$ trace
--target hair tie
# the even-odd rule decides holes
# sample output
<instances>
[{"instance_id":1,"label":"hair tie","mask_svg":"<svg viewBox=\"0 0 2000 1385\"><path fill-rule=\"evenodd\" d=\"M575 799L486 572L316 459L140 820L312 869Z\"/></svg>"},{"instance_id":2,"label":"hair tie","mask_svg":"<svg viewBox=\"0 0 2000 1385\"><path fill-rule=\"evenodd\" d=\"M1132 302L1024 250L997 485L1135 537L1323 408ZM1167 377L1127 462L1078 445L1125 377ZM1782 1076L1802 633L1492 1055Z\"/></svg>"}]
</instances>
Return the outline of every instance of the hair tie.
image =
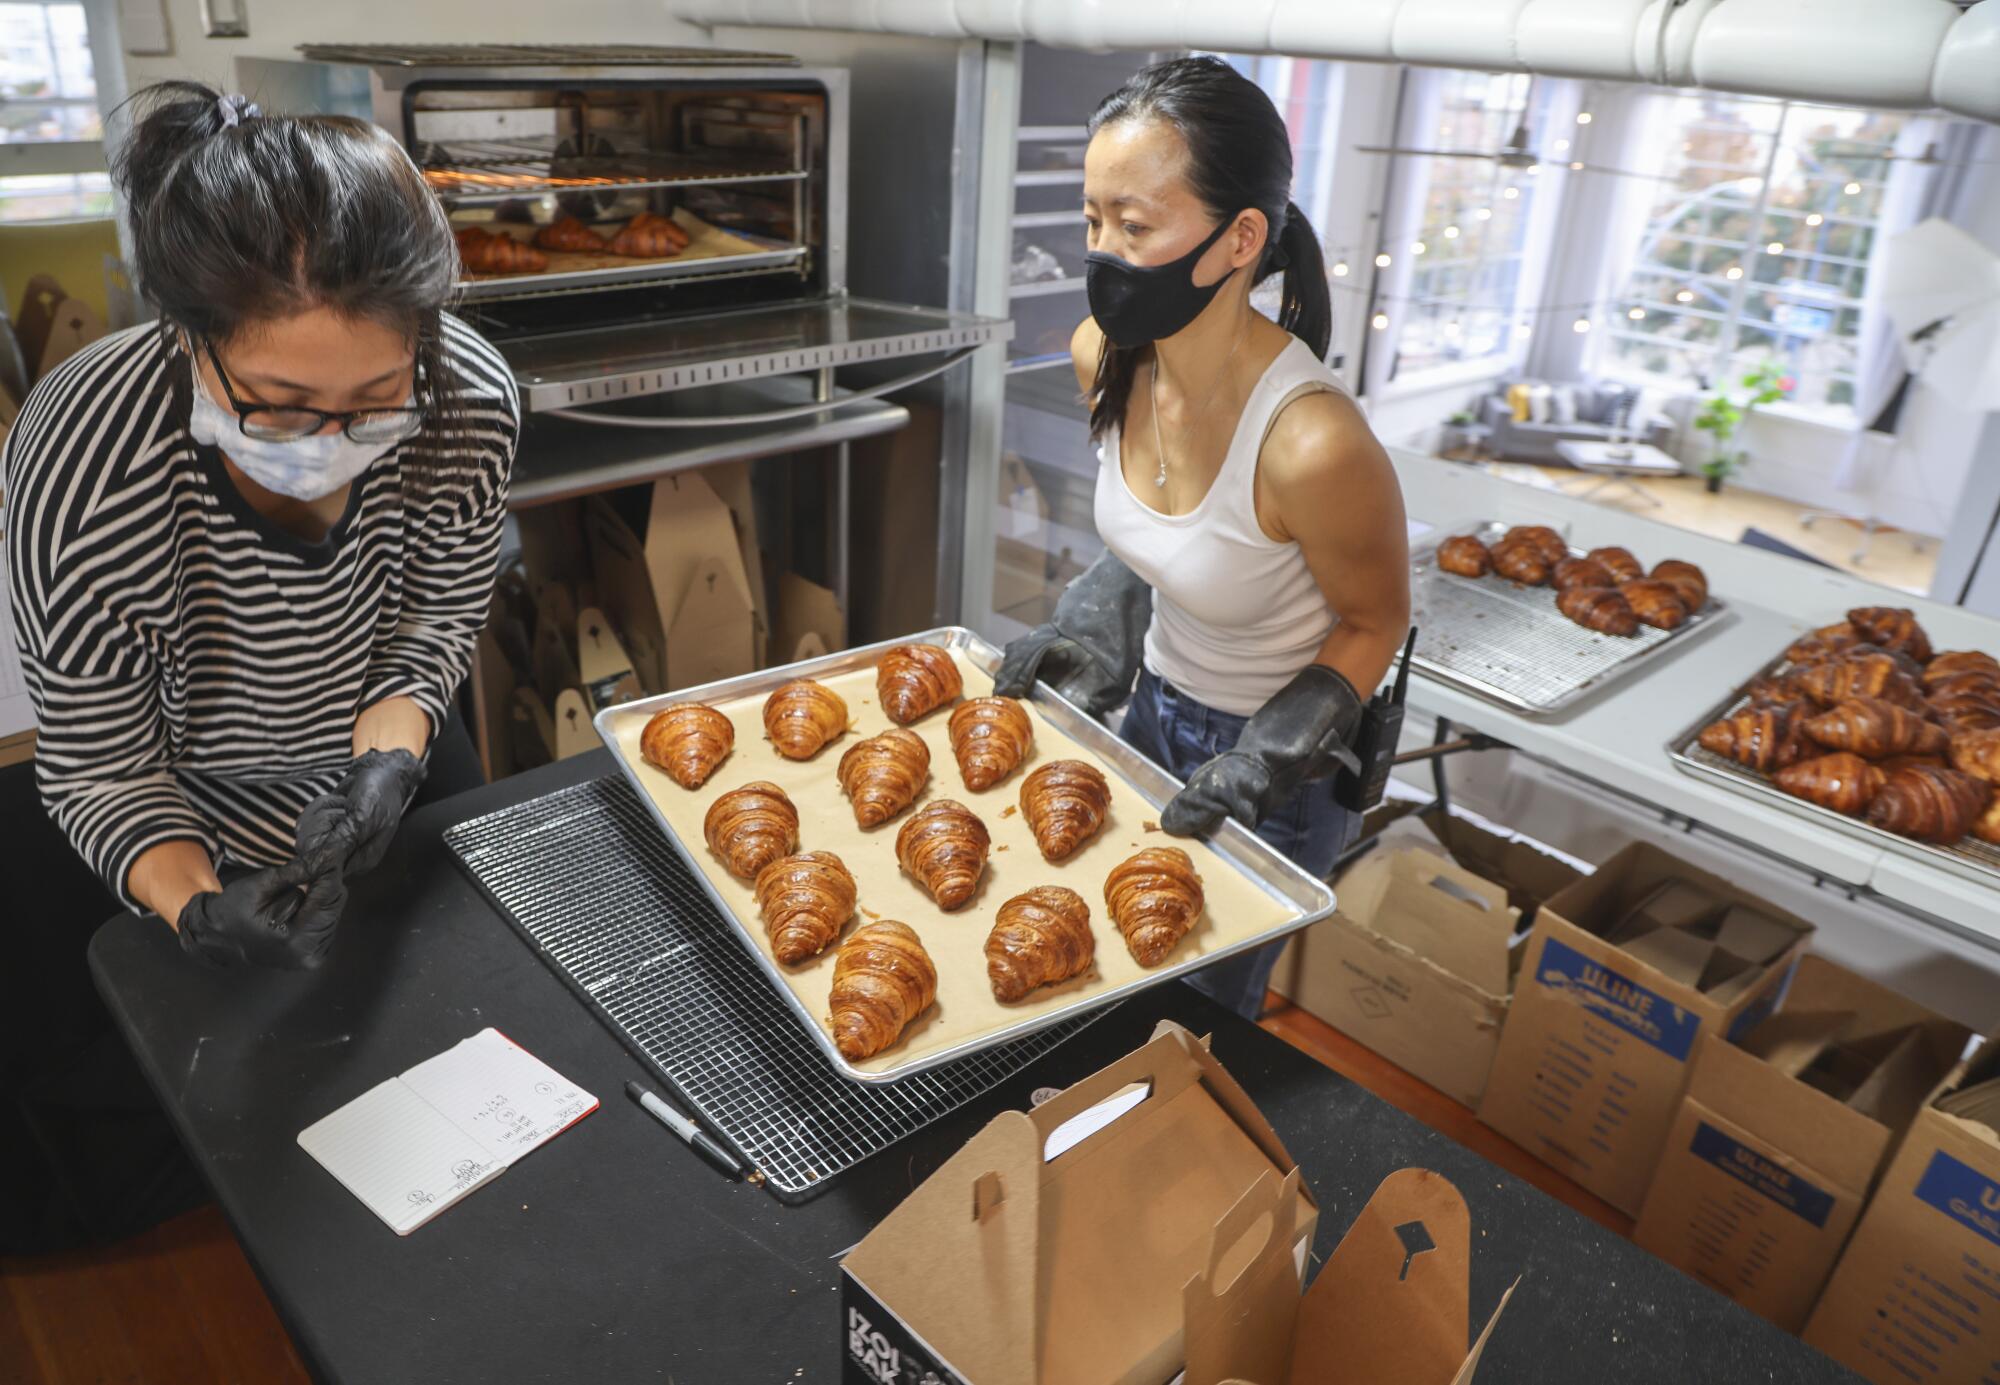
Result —
<instances>
[{"instance_id":1,"label":"hair tie","mask_svg":"<svg viewBox=\"0 0 2000 1385\"><path fill-rule=\"evenodd\" d=\"M244 119L255 118L261 115L260 108L243 94L224 94L217 99L216 111L222 129L235 128Z\"/></svg>"},{"instance_id":2,"label":"hair tie","mask_svg":"<svg viewBox=\"0 0 2000 1385\"><path fill-rule=\"evenodd\" d=\"M1270 272L1277 272L1282 271L1289 267L1291 262L1289 255L1282 246L1273 242L1268 248L1267 255L1267 267Z\"/></svg>"}]
</instances>

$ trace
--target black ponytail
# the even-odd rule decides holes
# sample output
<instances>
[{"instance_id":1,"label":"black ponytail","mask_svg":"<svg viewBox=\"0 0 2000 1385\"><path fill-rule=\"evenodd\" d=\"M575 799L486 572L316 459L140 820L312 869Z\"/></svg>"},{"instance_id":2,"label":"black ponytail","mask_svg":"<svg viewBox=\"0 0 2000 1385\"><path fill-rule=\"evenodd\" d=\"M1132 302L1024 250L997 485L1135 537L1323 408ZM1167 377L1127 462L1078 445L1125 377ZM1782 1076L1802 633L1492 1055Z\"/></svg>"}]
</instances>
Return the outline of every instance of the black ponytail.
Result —
<instances>
[{"instance_id":1,"label":"black ponytail","mask_svg":"<svg viewBox=\"0 0 2000 1385\"><path fill-rule=\"evenodd\" d=\"M443 347L441 316L455 298L459 256L442 207L404 151L388 134L369 122L339 116L266 116L245 100L194 82L172 80L133 96L134 121L114 160L112 174L128 214L137 286L159 311L162 328L225 344L245 328L320 306L402 331L414 346L419 401L428 409L425 432L432 444L450 443L462 429L463 405Z\"/></svg>"},{"instance_id":2,"label":"black ponytail","mask_svg":"<svg viewBox=\"0 0 2000 1385\"><path fill-rule=\"evenodd\" d=\"M1127 119L1161 119L1176 127L1187 149L1186 177L1191 188L1215 218L1233 217L1250 207L1262 211L1270 228L1264 253L1252 276L1253 287L1274 273L1283 273L1280 323L1324 359L1331 340L1331 303L1321 246L1307 218L1289 198L1293 169L1289 132L1267 94L1220 58L1200 56L1170 60L1143 69L1101 102L1087 124L1091 134ZM1097 440L1122 421L1138 365L1147 348L1121 350L1105 340L1089 395L1092 438Z\"/></svg>"}]
</instances>

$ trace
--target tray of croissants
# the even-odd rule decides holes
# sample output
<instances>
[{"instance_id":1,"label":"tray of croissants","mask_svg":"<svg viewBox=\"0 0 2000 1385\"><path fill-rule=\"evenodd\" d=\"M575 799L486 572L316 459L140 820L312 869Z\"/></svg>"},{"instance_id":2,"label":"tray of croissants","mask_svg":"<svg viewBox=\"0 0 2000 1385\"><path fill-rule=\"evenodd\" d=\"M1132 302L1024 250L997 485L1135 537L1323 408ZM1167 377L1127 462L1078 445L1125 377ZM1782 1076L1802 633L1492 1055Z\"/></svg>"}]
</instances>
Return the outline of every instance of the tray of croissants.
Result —
<instances>
[{"instance_id":1,"label":"tray of croissants","mask_svg":"<svg viewBox=\"0 0 2000 1385\"><path fill-rule=\"evenodd\" d=\"M990 695L1000 653L966 628L951 627L601 710L595 726L658 823L835 1066L857 1081L892 1081L1045 1026L1311 923L1333 911L1333 892L1233 822L1206 841L1164 835L1158 812L1181 784L1043 685L1026 701Z\"/></svg>"},{"instance_id":2,"label":"tray of croissants","mask_svg":"<svg viewBox=\"0 0 2000 1385\"><path fill-rule=\"evenodd\" d=\"M1942 854L1962 866L2000 876L2000 659L1983 650L1938 651L1911 610L1869 606L1798 638L1750 681L1669 745L1681 768L1915 853Z\"/></svg>"},{"instance_id":3,"label":"tray of croissants","mask_svg":"<svg viewBox=\"0 0 2000 1385\"><path fill-rule=\"evenodd\" d=\"M682 208L668 215L645 211L618 221L594 224L566 214L543 226L488 221L455 223L453 228L465 274L473 280L519 275L617 269L664 260L693 260L756 253L766 248L713 226Z\"/></svg>"},{"instance_id":4,"label":"tray of croissants","mask_svg":"<svg viewBox=\"0 0 2000 1385\"><path fill-rule=\"evenodd\" d=\"M1412 552L1424 608L1413 660L1420 669L1515 711L1534 716L1558 711L1714 623L1727 607L1710 592L1706 574L1695 564L1667 556L1649 567L1623 546L1577 547L1550 526L1487 522L1456 530Z\"/></svg>"}]
</instances>

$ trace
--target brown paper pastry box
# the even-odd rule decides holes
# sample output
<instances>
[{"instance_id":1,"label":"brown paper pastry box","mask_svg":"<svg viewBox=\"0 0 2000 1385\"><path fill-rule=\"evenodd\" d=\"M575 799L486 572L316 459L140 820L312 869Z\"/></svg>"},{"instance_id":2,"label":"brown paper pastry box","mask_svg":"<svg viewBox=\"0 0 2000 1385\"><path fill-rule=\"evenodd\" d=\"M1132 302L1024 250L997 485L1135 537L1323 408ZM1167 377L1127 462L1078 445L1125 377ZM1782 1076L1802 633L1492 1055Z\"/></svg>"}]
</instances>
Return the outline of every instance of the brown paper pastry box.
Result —
<instances>
[{"instance_id":1,"label":"brown paper pastry box","mask_svg":"<svg viewBox=\"0 0 2000 1385\"><path fill-rule=\"evenodd\" d=\"M1499 1044L1520 951L1515 936L1524 913L1578 880L1581 872L1526 840L1504 837L1463 817L1432 811L1390 826L1377 846L1338 879L1338 912L1294 937L1274 974L1273 985L1301 1007L1470 1108L1478 1106Z\"/></svg>"},{"instance_id":2,"label":"brown paper pastry box","mask_svg":"<svg viewBox=\"0 0 2000 1385\"><path fill-rule=\"evenodd\" d=\"M1739 1035L1771 1013L1813 926L1645 842L1622 849L1594 873L1552 897L1537 915L1520 965L1510 1012L1479 1111L1480 1118L1619 1209L1637 1216L1680 1103L1697 1041L1703 1033ZM1725 929L1744 940L1745 956L1720 942ZM1712 908L1690 908L1689 890L1708 895Z\"/></svg>"},{"instance_id":3,"label":"brown paper pastry box","mask_svg":"<svg viewBox=\"0 0 2000 1385\"><path fill-rule=\"evenodd\" d=\"M1711 1032L1698 1039L1690 1079L1633 1235L1637 1243L1792 1333L1801 1330L1891 1148L1966 1048L1971 1031L1821 957L1802 957L1782 1010L1733 1043Z\"/></svg>"},{"instance_id":4,"label":"brown paper pastry box","mask_svg":"<svg viewBox=\"0 0 2000 1385\"><path fill-rule=\"evenodd\" d=\"M1149 1043L1034 1109L1000 1114L888 1215L842 1262L843 1381L858 1385L935 1381L943 1385L1167 1385L1216 1385L1229 1379L1276 1385L1299 1381L1450 1380L1466 1359L1468 1220L1462 1199L1438 1176L1409 1170L1388 1179L1319 1278L1330 1287L1301 1301L1300 1286L1319 1213L1288 1153L1239 1086L1191 1033L1163 1022ZM1295 1375L1293 1361L1354 1360L1359 1373ZM1295 1358L1294 1338L1331 1331L1355 1336L1313 1341ZM1401 1369L1446 1356L1453 1366L1443 1374ZM1393 1295L1403 1273L1424 1292Z\"/></svg>"},{"instance_id":5,"label":"brown paper pastry box","mask_svg":"<svg viewBox=\"0 0 2000 1385\"><path fill-rule=\"evenodd\" d=\"M1995 1379L2000 1352L2000 1044L1991 1036L1970 1060L1959 1064L1923 1107L1900 1144L1803 1333L1804 1340L1878 1385L1903 1385L1907 1381L1976 1382Z\"/></svg>"}]
</instances>

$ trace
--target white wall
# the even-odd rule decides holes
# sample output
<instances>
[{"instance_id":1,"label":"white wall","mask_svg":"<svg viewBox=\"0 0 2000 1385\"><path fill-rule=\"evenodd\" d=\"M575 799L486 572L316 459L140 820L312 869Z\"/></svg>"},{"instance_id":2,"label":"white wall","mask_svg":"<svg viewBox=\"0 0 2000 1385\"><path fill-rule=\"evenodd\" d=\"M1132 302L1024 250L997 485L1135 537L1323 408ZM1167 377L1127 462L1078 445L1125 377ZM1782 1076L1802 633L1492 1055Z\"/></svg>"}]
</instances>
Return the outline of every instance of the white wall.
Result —
<instances>
[{"instance_id":1,"label":"white wall","mask_svg":"<svg viewBox=\"0 0 2000 1385\"><path fill-rule=\"evenodd\" d=\"M234 87L233 59L240 56L272 58L296 57L295 45L306 41L389 42L542 42L703 43L703 30L668 17L658 0L595 0L568 4L546 0L341 0L334 4L304 0L246 0L250 37L212 40L203 37L200 0L138 0L139 4L164 3L174 51L168 55L124 56L130 89L166 78L192 77L228 90Z\"/></svg>"}]
</instances>

